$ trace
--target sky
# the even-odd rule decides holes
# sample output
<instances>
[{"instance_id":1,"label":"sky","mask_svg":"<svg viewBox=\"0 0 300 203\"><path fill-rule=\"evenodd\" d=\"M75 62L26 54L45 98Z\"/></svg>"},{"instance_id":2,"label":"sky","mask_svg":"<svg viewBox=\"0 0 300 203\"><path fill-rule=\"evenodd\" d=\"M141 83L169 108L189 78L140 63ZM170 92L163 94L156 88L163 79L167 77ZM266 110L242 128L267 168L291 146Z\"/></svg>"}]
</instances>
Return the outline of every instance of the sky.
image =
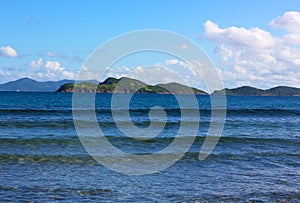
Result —
<instances>
[{"instance_id":1,"label":"sky","mask_svg":"<svg viewBox=\"0 0 300 203\"><path fill-rule=\"evenodd\" d=\"M77 0L45 0L41 1L29 0L20 1L16 0L0 0L0 84L25 77L41 81L68 79L76 79L79 71L93 51L102 44L115 37L128 32L145 29L160 29L177 33L191 40L203 49L207 56L212 60L225 87L235 87L245 85L249 85L264 89L281 85L300 87L300 4L298 0L276 1L265 0L261 1L255 0L243 1L233 0L223 1L219 0L205 1L162 0L141 1L133 0L119 1L115 0L105 1L89 0L85 1ZM153 67L158 64L173 68L182 64L179 59L167 55L157 54L138 55L121 60L115 64L110 76L123 76L124 72L129 69L141 71L142 67L152 66L152 70L163 74L166 82L174 79L161 69ZM186 49L190 48L182 44L179 48ZM197 86L196 79L193 84Z\"/></svg>"}]
</instances>

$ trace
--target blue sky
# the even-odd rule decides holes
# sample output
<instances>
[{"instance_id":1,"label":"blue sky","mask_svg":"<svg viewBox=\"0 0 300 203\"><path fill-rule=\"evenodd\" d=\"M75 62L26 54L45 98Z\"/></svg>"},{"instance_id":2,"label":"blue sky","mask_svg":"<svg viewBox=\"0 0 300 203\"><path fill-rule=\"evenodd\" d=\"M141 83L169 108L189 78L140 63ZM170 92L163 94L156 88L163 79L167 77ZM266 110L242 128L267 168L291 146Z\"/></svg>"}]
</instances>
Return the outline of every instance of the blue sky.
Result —
<instances>
[{"instance_id":1,"label":"blue sky","mask_svg":"<svg viewBox=\"0 0 300 203\"><path fill-rule=\"evenodd\" d=\"M202 47L216 65L218 69L225 86L230 87L242 85L251 85L263 88L279 85L300 86L300 54L300 30L292 27L300 27L300 3L296 0L292 0L279 3L272 1L186 1L166 0L136 1L132 0L124 1L79 1L69 0L61 1L55 0L34 1L26 0L22 1L12 0L8 1L0 0L0 83L24 77L30 77L37 80L58 80L64 78L76 78L76 73L93 50L106 41L123 33L141 29L161 29L176 32L189 38ZM123 61L122 66L141 66L154 63L153 58L143 62ZM164 61L157 61L158 64Z\"/></svg>"}]
</instances>

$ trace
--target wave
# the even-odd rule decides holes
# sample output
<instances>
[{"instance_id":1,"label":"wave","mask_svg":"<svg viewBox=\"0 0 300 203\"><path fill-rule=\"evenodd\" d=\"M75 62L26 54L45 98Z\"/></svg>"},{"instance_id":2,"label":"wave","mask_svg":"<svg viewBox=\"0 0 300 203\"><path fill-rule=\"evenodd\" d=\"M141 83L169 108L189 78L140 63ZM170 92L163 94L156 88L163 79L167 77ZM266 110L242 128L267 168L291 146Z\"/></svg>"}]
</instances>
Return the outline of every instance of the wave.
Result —
<instances>
[{"instance_id":1,"label":"wave","mask_svg":"<svg viewBox=\"0 0 300 203\"><path fill-rule=\"evenodd\" d=\"M266 116L299 116L300 114L300 110L298 109L278 109L274 108L276 109L231 109L227 110L227 115L249 115Z\"/></svg>"},{"instance_id":2,"label":"wave","mask_svg":"<svg viewBox=\"0 0 300 203\"><path fill-rule=\"evenodd\" d=\"M85 114L95 113L99 115L100 114L108 114L115 113L119 115L125 115L129 112L130 113L140 113L145 115L149 114L150 108L143 108L121 109L111 109L107 108L92 110L94 109L74 109L74 110L67 108L63 109L0 109L0 114L40 114L72 114L73 112L84 115ZM235 109L213 109L217 113L226 111L228 115L270 115L289 115L300 116L300 109L292 109L262 108L263 109L257 108L239 108ZM191 112L199 111L201 116L201 113L207 114L211 114L211 109L204 108L200 109L194 108L163 108L169 116L173 114L180 115L180 111L184 111L188 113ZM151 111L154 113L159 113L162 111L159 109L152 109Z\"/></svg>"},{"instance_id":3,"label":"wave","mask_svg":"<svg viewBox=\"0 0 300 203\"><path fill-rule=\"evenodd\" d=\"M0 154L0 162L37 162L41 163L50 162L56 163L77 164L81 164L92 165L97 163L93 157L88 154L73 155L69 154L59 155L34 154L9 154ZM244 159L247 160L251 157L262 157L291 158L297 161L300 157L299 153L278 152L274 151L272 152L260 152L230 153L213 153L209 155L207 159L208 161L213 160L225 160L223 161L238 160L243 161ZM181 159L181 161L189 161L194 160L199 161L198 156L199 158L199 152L187 152ZM124 156L111 156L103 157L99 156L98 158L105 158L106 161L128 161L128 157ZM170 154L155 154L155 158L163 161L163 160L167 159L174 158L174 154L168 153ZM149 155L149 153L130 153L136 155ZM296 161L296 164L300 164Z\"/></svg>"},{"instance_id":4,"label":"wave","mask_svg":"<svg viewBox=\"0 0 300 203\"><path fill-rule=\"evenodd\" d=\"M50 128L63 128L74 127L74 125L73 120L63 120L59 121L53 120L54 121L48 120L50 121L45 121L37 120L31 121L25 120L27 121L23 121L19 120L21 121L9 121L11 122L4 121L0 121L0 126L8 128L31 128L36 127L43 128L41 127Z\"/></svg>"},{"instance_id":5,"label":"wave","mask_svg":"<svg viewBox=\"0 0 300 203\"><path fill-rule=\"evenodd\" d=\"M71 155L67 156L63 155L47 155L39 154L29 155L9 154L0 154L0 161L5 162L12 162L16 161L21 162L50 162L61 163L80 164L95 164L96 162L91 156L87 155Z\"/></svg>"},{"instance_id":6,"label":"wave","mask_svg":"<svg viewBox=\"0 0 300 203\"><path fill-rule=\"evenodd\" d=\"M269 144L273 144L296 145L300 145L300 138L290 138L286 139L280 138L256 138L244 137L246 138L240 137L220 137L219 142L217 143L232 144L250 144L255 143L264 144L262 143ZM64 139L60 139L56 138L57 139L41 138L22 139L4 138L0 138L0 146L3 145L13 144L16 145L36 145L59 144L76 144L81 145L79 137L75 136ZM119 143L126 143L134 142L147 144L148 143L157 143L161 144L168 143L172 142L175 138L175 137L157 137L153 139L142 139L144 140L129 138L131 137L117 136L105 136L109 141ZM194 143L202 143L206 137L204 136L196 136ZM188 136L176 137L183 143L186 141L184 140L190 141L191 137ZM97 141L98 137L86 137L89 139Z\"/></svg>"},{"instance_id":7,"label":"wave","mask_svg":"<svg viewBox=\"0 0 300 203\"><path fill-rule=\"evenodd\" d=\"M56 139L40 138L22 139L4 138L0 138L0 146L3 145L13 144L14 145L30 145L35 146L39 145L56 144L81 144L79 138L74 136L74 137L67 139Z\"/></svg>"},{"instance_id":8,"label":"wave","mask_svg":"<svg viewBox=\"0 0 300 203\"><path fill-rule=\"evenodd\" d=\"M35 194L40 195L41 193L45 193L47 194L52 193L57 195L58 193L60 197L55 197L55 195L53 197L58 199L54 199L56 200L64 200L64 194L66 195L65 197L71 196L69 195L71 194L86 195L106 195L106 193L116 193L118 192L110 189L100 188L94 189L96 188L88 187L83 188L79 186L74 185L73 187L55 187L35 186L31 187L27 186L10 186L0 185L0 191L5 191L7 192L12 191L14 192L18 190L22 190L22 193L28 193L28 196L32 196L32 194ZM30 200L24 202L30 202L31 198ZM65 199L67 202L68 198L67 198Z\"/></svg>"},{"instance_id":9,"label":"wave","mask_svg":"<svg viewBox=\"0 0 300 203\"><path fill-rule=\"evenodd\" d=\"M58 121L54 120L44 121L37 120L29 121L9 121L11 122L4 121L0 121L0 126L7 128L5 129L12 128L32 128L37 127L39 128L58 129L74 128L74 124L73 120L68 119ZM174 128L175 131L180 125L185 127L198 125L198 121L193 121L192 118L188 120L181 120L180 118L176 119L168 119L166 123L164 119L157 119L151 122L148 118L139 119L141 118L136 119L134 118L129 121L125 119L118 119L117 122L124 127L131 127L132 122L133 124L141 128L146 128L152 123L153 125L160 126L164 123L166 129ZM109 119L98 119L98 123L101 128L117 128L115 120ZM77 120L78 124L80 122L81 125L85 125L86 127L94 125L94 121L82 120ZM201 126L207 126L211 122L203 120L200 123Z\"/></svg>"},{"instance_id":10,"label":"wave","mask_svg":"<svg viewBox=\"0 0 300 203\"><path fill-rule=\"evenodd\" d=\"M51 108L45 109L40 109L22 108L16 109L0 109L0 113L3 114L7 113L14 114L28 114L26 113L33 114L40 114L47 113L45 114L54 113L72 113L72 110L70 109L52 109Z\"/></svg>"}]
</instances>

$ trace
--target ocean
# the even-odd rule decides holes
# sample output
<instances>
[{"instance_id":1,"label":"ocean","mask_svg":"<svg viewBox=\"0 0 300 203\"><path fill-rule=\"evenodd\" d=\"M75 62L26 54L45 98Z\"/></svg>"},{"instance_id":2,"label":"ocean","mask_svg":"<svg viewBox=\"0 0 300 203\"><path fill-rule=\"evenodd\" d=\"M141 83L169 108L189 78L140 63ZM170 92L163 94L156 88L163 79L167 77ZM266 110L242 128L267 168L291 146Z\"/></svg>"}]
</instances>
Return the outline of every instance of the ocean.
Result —
<instances>
[{"instance_id":1,"label":"ocean","mask_svg":"<svg viewBox=\"0 0 300 203\"><path fill-rule=\"evenodd\" d=\"M300 202L300 97L277 97L227 96L227 114L222 135L213 152L203 161L198 159L200 149L207 134L211 120L210 96L196 95L200 107L190 106L183 107L192 115L181 119L181 108L173 95L139 94L133 96L130 105L130 109L117 109L119 125L128 127L126 133L136 134L135 128L130 128L132 123L140 129L146 128L153 123L158 125L165 124L163 129L157 136L144 139L134 139L118 129L111 107L111 94L97 94L95 99L96 113L98 124L107 139L112 145L126 153L135 155L156 153L166 148L175 139L181 125L189 126L197 123L194 112L199 111L200 121L195 140L183 157L168 168L150 174L140 175L130 175L117 172L106 167L96 161L83 146L75 130L72 113L72 93L50 93L0 92L0 201L25 202L138 202ZM154 109L150 120L149 109L160 105L165 110L166 124L160 114L161 109ZM182 138L184 144L184 139L192 135L192 131L184 130ZM180 95L188 100L189 95ZM109 160L116 161L112 155Z\"/></svg>"}]
</instances>

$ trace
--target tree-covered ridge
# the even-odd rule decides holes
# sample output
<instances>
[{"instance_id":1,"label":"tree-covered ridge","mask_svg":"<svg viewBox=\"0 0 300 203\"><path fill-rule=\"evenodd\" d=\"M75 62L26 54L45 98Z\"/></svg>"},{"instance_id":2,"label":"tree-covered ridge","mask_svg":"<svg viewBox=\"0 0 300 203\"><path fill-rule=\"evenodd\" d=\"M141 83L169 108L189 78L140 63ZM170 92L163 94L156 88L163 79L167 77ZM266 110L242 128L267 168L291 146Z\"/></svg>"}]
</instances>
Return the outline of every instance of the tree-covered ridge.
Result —
<instances>
[{"instance_id":1,"label":"tree-covered ridge","mask_svg":"<svg viewBox=\"0 0 300 203\"><path fill-rule=\"evenodd\" d=\"M208 94L201 90L194 88L189 87L178 83L173 83L153 85L149 85L138 80L124 77L119 79L113 78L108 78L104 81L98 85L94 83L87 82L83 82L78 84L74 84L70 83L62 85L56 92L86 92L109 93L139 93L143 94L147 93L152 94L171 94L169 93L176 94Z\"/></svg>"},{"instance_id":2,"label":"tree-covered ridge","mask_svg":"<svg viewBox=\"0 0 300 203\"><path fill-rule=\"evenodd\" d=\"M154 94L195 94L208 94L203 91L196 88L190 87L174 82L165 84L149 85L145 83L138 80L125 77L119 79L110 77L101 83L97 84L92 82L82 82L77 84L69 83L62 85L56 92L86 92L109 93L136 93L147 94L145 93ZM221 90L217 90L212 93L214 95L222 95L226 93L226 95L237 96L300 96L300 88L281 86L276 87L264 90L249 86L244 86L240 87L231 89L227 88Z\"/></svg>"},{"instance_id":3,"label":"tree-covered ridge","mask_svg":"<svg viewBox=\"0 0 300 203\"><path fill-rule=\"evenodd\" d=\"M280 86L264 90L248 86L242 86L244 87L240 87L231 89L227 88L220 90L215 91L214 90L213 95L220 95L224 94L234 96L300 96L300 88L290 87L284 86Z\"/></svg>"}]
</instances>

